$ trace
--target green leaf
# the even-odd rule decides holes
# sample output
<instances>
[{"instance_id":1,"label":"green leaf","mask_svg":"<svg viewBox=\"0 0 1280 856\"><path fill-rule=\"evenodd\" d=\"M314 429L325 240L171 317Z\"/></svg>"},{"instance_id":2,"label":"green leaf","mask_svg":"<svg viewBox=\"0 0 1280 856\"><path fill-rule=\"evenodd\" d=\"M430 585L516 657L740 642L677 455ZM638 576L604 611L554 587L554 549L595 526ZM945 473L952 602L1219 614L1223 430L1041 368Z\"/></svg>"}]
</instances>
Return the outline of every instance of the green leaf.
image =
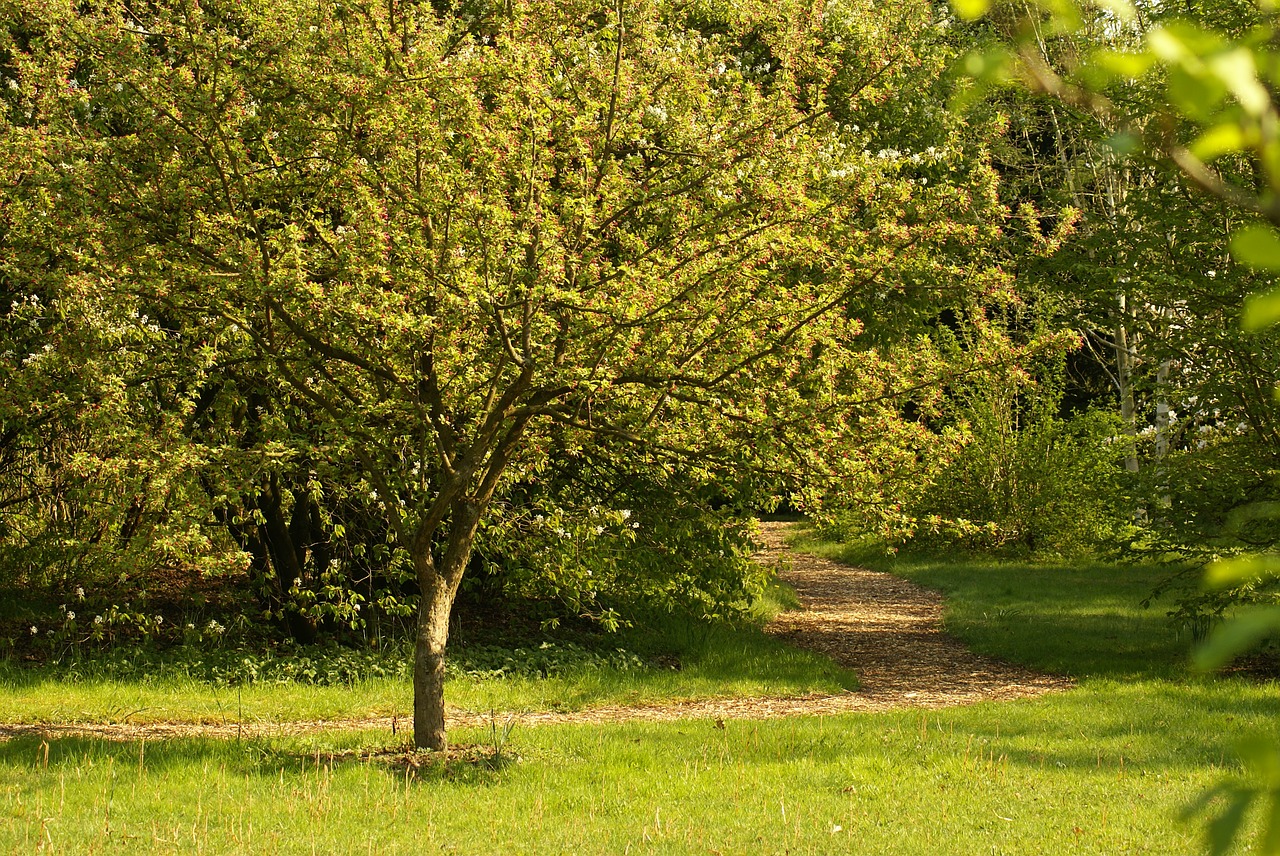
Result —
<instances>
[{"instance_id":1,"label":"green leaf","mask_svg":"<svg viewBox=\"0 0 1280 856\"><path fill-rule=\"evenodd\" d=\"M952 6L958 16L962 19L968 21L976 20L984 15L989 11L990 5L990 0L952 0Z\"/></svg>"},{"instance_id":2,"label":"green leaf","mask_svg":"<svg viewBox=\"0 0 1280 856\"><path fill-rule=\"evenodd\" d=\"M1192 154L1202 161L1211 161L1223 155L1240 151L1245 147L1246 142L1244 130L1236 122L1224 122L1203 132L1189 147Z\"/></svg>"},{"instance_id":3,"label":"green leaf","mask_svg":"<svg viewBox=\"0 0 1280 856\"><path fill-rule=\"evenodd\" d=\"M1217 77L1194 72L1182 65L1176 65L1171 67L1168 73L1167 90L1170 102L1186 117L1199 121L1208 121L1227 94L1227 89Z\"/></svg>"},{"instance_id":4,"label":"green leaf","mask_svg":"<svg viewBox=\"0 0 1280 856\"><path fill-rule=\"evenodd\" d=\"M1010 53L1006 50L999 47L983 51L972 51L966 55L963 61L963 71L969 76L980 81L1001 81L1009 79Z\"/></svg>"},{"instance_id":5,"label":"green leaf","mask_svg":"<svg viewBox=\"0 0 1280 856\"><path fill-rule=\"evenodd\" d=\"M1211 806L1223 800L1226 804L1222 812L1209 821L1206 830L1210 852L1217 856L1229 851L1232 842L1238 833L1247 809L1256 796L1254 789L1224 782L1200 793L1192 803L1184 807L1179 816L1185 822L1208 811Z\"/></svg>"},{"instance_id":6,"label":"green leaf","mask_svg":"<svg viewBox=\"0 0 1280 856\"><path fill-rule=\"evenodd\" d=\"M1269 225L1256 224L1236 230L1231 236L1230 245L1231 254L1237 261L1256 270L1269 271L1280 271L1280 238Z\"/></svg>"},{"instance_id":7,"label":"green leaf","mask_svg":"<svg viewBox=\"0 0 1280 856\"><path fill-rule=\"evenodd\" d=\"M1138 79L1145 75L1151 68L1156 58L1149 52L1136 53L1111 50L1099 50L1093 54L1091 64L1108 72L1112 75L1130 79Z\"/></svg>"},{"instance_id":8,"label":"green leaf","mask_svg":"<svg viewBox=\"0 0 1280 856\"><path fill-rule=\"evenodd\" d=\"M1271 739L1263 735L1253 734L1243 738L1236 747L1237 753L1251 776L1270 787L1277 783L1277 777L1280 773L1280 759L1277 755L1277 747Z\"/></svg>"},{"instance_id":9,"label":"green leaf","mask_svg":"<svg viewBox=\"0 0 1280 856\"><path fill-rule=\"evenodd\" d=\"M1230 849L1243 824L1246 812L1256 795L1252 790L1240 788L1231 790L1227 805L1221 814L1214 818L1208 825L1207 830L1211 853L1215 856L1224 856Z\"/></svg>"},{"instance_id":10,"label":"green leaf","mask_svg":"<svg viewBox=\"0 0 1280 856\"><path fill-rule=\"evenodd\" d=\"M1280 854L1280 796L1273 791L1267 795L1270 803L1267 809L1266 815L1267 819L1265 829L1260 841L1260 852L1264 854Z\"/></svg>"},{"instance_id":11,"label":"green leaf","mask_svg":"<svg viewBox=\"0 0 1280 856\"><path fill-rule=\"evenodd\" d=\"M1270 291L1250 296L1246 299L1242 323L1243 329L1248 332L1256 332L1280 321L1280 289L1275 289Z\"/></svg>"},{"instance_id":12,"label":"green leaf","mask_svg":"<svg viewBox=\"0 0 1280 856\"><path fill-rule=\"evenodd\" d=\"M1257 607L1239 613L1220 625L1206 642L1195 651L1193 658L1193 666L1200 671L1213 671L1223 666L1271 633L1280 630L1280 607Z\"/></svg>"},{"instance_id":13,"label":"green leaf","mask_svg":"<svg viewBox=\"0 0 1280 856\"><path fill-rule=\"evenodd\" d=\"M1040 4L1042 9L1048 12L1051 31L1055 34L1073 33L1079 31L1084 22L1081 13L1081 6L1074 0L1041 0Z\"/></svg>"},{"instance_id":14,"label":"green leaf","mask_svg":"<svg viewBox=\"0 0 1280 856\"><path fill-rule=\"evenodd\" d=\"M1210 565L1206 571L1204 581L1206 587L1215 589L1228 588L1274 575L1280 568L1280 556L1260 556L1254 555L1221 560Z\"/></svg>"},{"instance_id":15,"label":"green leaf","mask_svg":"<svg viewBox=\"0 0 1280 856\"><path fill-rule=\"evenodd\" d=\"M1258 79L1256 66L1252 53L1244 47L1239 47L1234 50L1215 56L1209 60L1208 66L1218 78L1235 97L1240 104L1250 115L1257 116L1263 114L1271 104L1270 96Z\"/></svg>"},{"instance_id":16,"label":"green leaf","mask_svg":"<svg viewBox=\"0 0 1280 856\"><path fill-rule=\"evenodd\" d=\"M1225 43L1222 35L1212 30L1204 28L1183 19L1170 21L1164 25L1150 30L1147 35L1148 45L1166 62L1187 64L1203 68L1202 58L1223 50Z\"/></svg>"},{"instance_id":17,"label":"green leaf","mask_svg":"<svg viewBox=\"0 0 1280 856\"><path fill-rule=\"evenodd\" d=\"M1141 138L1135 133L1125 131L1114 134L1106 141L1106 145L1120 157L1125 157L1138 150L1141 146Z\"/></svg>"},{"instance_id":18,"label":"green leaf","mask_svg":"<svg viewBox=\"0 0 1280 856\"><path fill-rule=\"evenodd\" d=\"M991 86L1002 83L1010 79L1011 56L1008 51L1002 48L995 48L984 51L972 51L959 60L953 71L960 76L970 78L974 85L966 86L957 86L949 104L949 109L957 113L962 113L972 104L983 97Z\"/></svg>"},{"instance_id":19,"label":"green leaf","mask_svg":"<svg viewBox=\"0 0 1280 856\"><path fill-rule=\"evenodd\" d=\"M1179 820L1186 822L1205 812L1212 803L1219 798L1229 794L1233 786L1222 782L1199 793L1191 803L1184 805L1179 814Z\"/></svg>"},{"instance_id":20,"label":"green leaf","mask_svg":"<svg viewBox=\"0 0 1280 856\"><path fill-rule=\"evenodd\" d=\"M1147 41L1153 53L1166 63L1175 64L1181 64L1189 54L1187 48L1173 31L1164 27L1155 27L1147 33Z\"/></svg>"}]
</instances>

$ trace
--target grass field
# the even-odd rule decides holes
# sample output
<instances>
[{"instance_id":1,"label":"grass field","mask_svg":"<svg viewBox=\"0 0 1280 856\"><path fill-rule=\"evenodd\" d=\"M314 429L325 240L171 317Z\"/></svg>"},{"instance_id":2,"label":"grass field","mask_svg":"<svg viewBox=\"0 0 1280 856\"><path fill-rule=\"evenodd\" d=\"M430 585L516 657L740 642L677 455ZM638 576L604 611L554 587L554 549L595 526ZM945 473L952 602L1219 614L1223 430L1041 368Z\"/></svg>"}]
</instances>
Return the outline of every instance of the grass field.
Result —
<instances>
[{"instance_id":1,"label":"grass field","mask_svg":"<svg viewBox=\"0 0 1280 856\"><path fill-rule=\"evenodd\" d=\"M509 764L460 759L410 768L381 754L396 741L388 733L334 732L293 738L112 743L81 738L14 738L0 745L0 851L102 852L407 853L1027 853L1192 853L1198 849L1203 821L1179 822L1177 814L1198 792L1239 771L1232 748L1243 737L1273 730L1280 704L1275 686L1242 680L1186 677L1182 665L1186 646L1164 624L1163 611L1136 608L1151 570L974 564L966 568L900 558L895 571L949 592L948 626L991 654L1043 666L1054 664L1078 677L1078 690L1037 699L949 709L778 720L524 727L507 735L456 729L454 742L475 744L478 758L500 746ZM7 717L25 688L0 690ZM281 715L292 702L280 695Z\"/></svg>"}]
</instances>

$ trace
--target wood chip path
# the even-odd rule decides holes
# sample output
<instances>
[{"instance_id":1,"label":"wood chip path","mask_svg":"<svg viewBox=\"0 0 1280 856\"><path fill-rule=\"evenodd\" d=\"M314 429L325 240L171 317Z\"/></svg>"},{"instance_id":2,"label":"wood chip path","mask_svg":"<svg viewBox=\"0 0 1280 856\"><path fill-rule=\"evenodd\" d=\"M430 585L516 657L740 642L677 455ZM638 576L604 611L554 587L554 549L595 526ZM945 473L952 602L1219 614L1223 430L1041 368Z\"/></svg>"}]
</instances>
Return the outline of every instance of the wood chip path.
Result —
<instances>
[{"instance_id":1,"label":"wood chip path","mask_svg":"<svg viewBox=\"0 0 1280 856\"><path fill-rule=\"evenodd\" d=\"M1071 688L1070 679L1038 673L973 653L941 630L942 600L938 594L893 576L791 551L785 542L791 523L761 523L759 562L776 566L782 578L795 588L803 609L782 614L766 629L796 646L818 651L857 673L861 684L858 691L779 698L732 698L631 706L602 706L570 712L497 713L498 724L601 723L623 721L669 721L683 719L754 719L910 708L938 708L984 701L1024 698ZM146 723L0 724L0 739L24 734L93 736L111 739L161 739L188 736L245 736L301 733L340 729L379 729L408 733L412 725L406 717L353 720L234 724ZM447 727L489 726L492 716L453 709L447 716Z\"/></svg>"}]
</instances>

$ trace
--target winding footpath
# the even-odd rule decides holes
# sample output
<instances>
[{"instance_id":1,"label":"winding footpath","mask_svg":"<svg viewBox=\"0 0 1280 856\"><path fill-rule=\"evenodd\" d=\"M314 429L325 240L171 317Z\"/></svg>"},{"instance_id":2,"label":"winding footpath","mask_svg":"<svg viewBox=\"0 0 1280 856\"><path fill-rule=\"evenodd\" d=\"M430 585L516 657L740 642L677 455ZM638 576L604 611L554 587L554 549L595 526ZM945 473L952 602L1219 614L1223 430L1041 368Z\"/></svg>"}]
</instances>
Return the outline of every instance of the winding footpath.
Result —
<instances>
[{"instance_id":1,"label":"winding footpath","mask_svg":"<svg viewBox=\"0 0 1280 856\"><path fill-rule=\"evenodd\" d=\"M823 653L859 675L860 689L851 692L774 698L733 698L632 706L602 706L571 712L496 713L498 723L515 722L522 726L557 723L601 723L631 720L668 721L683 719L753 719L909 708L938 708L984 701L1031 697L1072 687L1070 679L1035 672L975 654L941 630L942 598L938 594L888 574L863 569L789 550L785 540L791 523L762 523L757 561L777 567L780 577L794 588L803 608L781 615L766 629L791 644ZM245 736L301 733L340 729L405 731L412 724L405 717L356 720L226 724L146 723L0 724L0 739L24 734L92 736L110 739L161 739L186 736ZM447 715L447 727L489 726L494 716L454 709Z\"/></svg>"}]
</instances>

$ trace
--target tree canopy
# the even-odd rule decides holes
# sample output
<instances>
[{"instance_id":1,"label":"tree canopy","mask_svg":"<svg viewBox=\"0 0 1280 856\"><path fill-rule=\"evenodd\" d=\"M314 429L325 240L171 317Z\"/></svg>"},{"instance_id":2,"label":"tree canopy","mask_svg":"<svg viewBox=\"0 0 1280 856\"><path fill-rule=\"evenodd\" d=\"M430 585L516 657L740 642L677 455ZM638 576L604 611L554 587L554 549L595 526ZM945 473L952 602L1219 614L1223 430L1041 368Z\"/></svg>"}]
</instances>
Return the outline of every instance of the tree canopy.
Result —
<instances>
[{"instance_id":1,"label":"tree canopy","mask_svg":"<svg viewBox=\"0 0 1280 856\"><path fill-rule=\"evenodd\" d=\"M5 43L7 288L16 304L7 319L24 353L7 405L14 440L56 417L79 429L97 417L105 439L85 447L84 472L100 491L109 470L118 474L116 537L147 501L175 509L153 515L156 525L208 544L173 544L174 553L266 556L279 592L320 549L278 550L292 528L335 529L320 513L324 491L339 489L384 521L386 540L405 555L420 595L415 676L415 742L444 746L442 682L449 613L482 526L537 524L505 499L540 482L555 462L604 454L660 474L679 466L791 488L835 479L864 494L917 457L929 434L902 406L934 396L942 378L1003 357L974 352L949 362L911 332L942 307L1005 292L1010 282L988 255L1001 211L982 132L951 118L917 152L879 145L900 83L936 75L940 65L896 38L910 26L930 25L926 10L901 9L881 27L854 5L819 12L801 4L559 3L533 1L470 6L272 3L16 4ZM233 543L207 534L210 518L224 523Z\"/></svg>"}]
</instances>

